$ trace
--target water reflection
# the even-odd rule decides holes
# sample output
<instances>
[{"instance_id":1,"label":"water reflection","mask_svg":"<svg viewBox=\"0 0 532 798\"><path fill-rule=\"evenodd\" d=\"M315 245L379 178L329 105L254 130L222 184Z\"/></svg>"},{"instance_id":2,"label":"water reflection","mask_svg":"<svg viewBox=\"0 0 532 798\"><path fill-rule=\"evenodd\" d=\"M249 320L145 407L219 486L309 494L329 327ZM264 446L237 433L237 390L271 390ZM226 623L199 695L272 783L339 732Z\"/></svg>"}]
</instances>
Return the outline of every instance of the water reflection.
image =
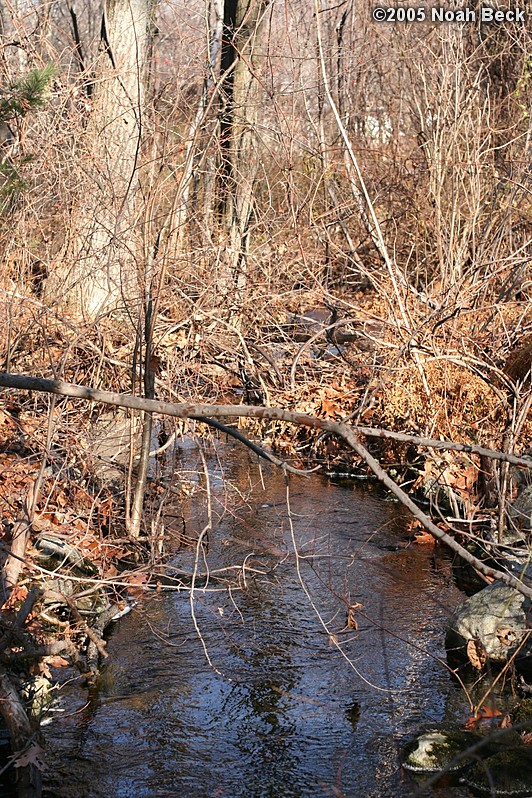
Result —
<instances>
[{"instance_id":1,"label":"water reflection","mask_svg":"<svg viewBox=\"0 0 532 798\"><path fill-rule=\"evenodd\" d=\"M465 703L443 666L425 652L443 656L443 625L460 597L450 578L450 565L443 559L434 568L432 548L414 547L396 550L402 517L397 507L376 496L316 478L291 480L291 510L300 568L299 574L284 500L285 486L281 475L273 470L262 474L246 454L232 450L224 459L225 478L235 481L239 492L228 496L220 481L212 483L217 522L210 536L207 560L213 570L247 560L246 587L226 592L195 591L193 622L187 593L161 595L122 620L109 645L108 681L88 711L48 727L47 737L54 760L47 787L54 798L167 798L285 798L411 796L414 787L399 769L398 750L405 738L427 722L462 719ZM199 530L205 522L205 506L191 502L187 510ZM192 568L193 553L182 548L176 556L176 567ZM348 607L360 603L355 625L345 626ZM452 796L468 795L454 786Z\"/></svg>"}]
</instances>

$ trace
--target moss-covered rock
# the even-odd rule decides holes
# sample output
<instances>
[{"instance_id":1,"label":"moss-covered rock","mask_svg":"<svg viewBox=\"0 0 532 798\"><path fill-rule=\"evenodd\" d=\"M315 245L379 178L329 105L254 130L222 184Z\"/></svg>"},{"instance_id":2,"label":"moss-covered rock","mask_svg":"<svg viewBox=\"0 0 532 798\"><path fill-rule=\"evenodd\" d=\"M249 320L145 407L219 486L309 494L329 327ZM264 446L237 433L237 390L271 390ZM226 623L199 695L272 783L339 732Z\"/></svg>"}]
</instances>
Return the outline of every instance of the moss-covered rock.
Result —
<instances>
[{"instance_id":1,"label":"moss-covered rock","mask_svg":"<svg viewBox=\"0 0 532 798\"><path fill-rule=\"evenodd\" d=\"M519 725L519 730L523 732L532 731L532 698L525 698L512 713L512 723L515 725Z\"/></svg>"},{"instance_id":2,"label":"moss-covered rock","mask_svg":"<svg viewBox=\"0 0 532 798\"><path fill-rule=\"evenodd\" d=\"M456 730L435 729L424 732L406 745L403 752L403 767L408 770L420 773L432 773L440 771L454 772L471 764L476 760L467 754L468 750L482 739L480 735L473 732Z\"/></svg>"},{"instance_id":3,"label":"moss-covered rock","mask_svg":"<svg viewBox=\"0 0 532 798\"><path fill-rule=\"evenodd\" d=\"M466 773L460 780L479 793L500 796L532 796L532 747L523 745L501 751L475 764Z\"/></svg>"},{"instance_id":4,"label":"moss-covered rock","mask_svg":"<svg viewBox=\"0 0 532 798\"><path fill-rule=\"evenodd\" d=\"M455 611L449 623L446 634L446 648L451 659L462 658L467 660L467 648L470 643L480 647L485 654L486 660L492 663L503 665L521 643L527 631L527 615L531 607L531 601L516 590L499 582L495 582L469 598ZM525 645L527 656L529 643Z\"/></svg>"}]
</instances>

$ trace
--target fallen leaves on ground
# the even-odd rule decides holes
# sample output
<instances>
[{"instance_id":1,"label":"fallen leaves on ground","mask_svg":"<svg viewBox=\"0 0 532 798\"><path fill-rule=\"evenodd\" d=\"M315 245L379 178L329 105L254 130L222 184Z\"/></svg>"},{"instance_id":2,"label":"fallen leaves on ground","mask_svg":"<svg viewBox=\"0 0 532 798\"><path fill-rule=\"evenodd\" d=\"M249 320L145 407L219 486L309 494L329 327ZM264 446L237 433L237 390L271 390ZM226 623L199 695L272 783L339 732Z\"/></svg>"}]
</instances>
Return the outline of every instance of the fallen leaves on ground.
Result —
<instances>
[{"instance_id":1,"label":"fallen leaves on ground","mask_svg":"<svg viewBox=\"0 0 532 798\"><path fill-rule=\"evenodd\" d=\"M414 537L413 542L418 545L433 545L435 542L435 538L429 532L423 531L419 531L421 532L416 533Z\"/></svg>"},{"instance_id":2,"label":"fallen leaves on ground","mask_svg":"<svg viewBox=\"0 0 532 798\"><path fill-rule=\"evenodd\" d=\"M16 585L12 590L8 598L0 608L0 610L7 610L17 608L20 604L28 595L28 591L26 587L22 585Z\"/></svg>"},{"instance_id":3,"label":"fallen leaves on ground","mask_svg":"<svg viewBox=\"0 0 532 798\"><path fill-rule=\"evenodd\" d=\"M46 664L52 667L66 667L70 665L70 661L61 656L51 656L46 658Z\"/></svg>"}]
</instances>

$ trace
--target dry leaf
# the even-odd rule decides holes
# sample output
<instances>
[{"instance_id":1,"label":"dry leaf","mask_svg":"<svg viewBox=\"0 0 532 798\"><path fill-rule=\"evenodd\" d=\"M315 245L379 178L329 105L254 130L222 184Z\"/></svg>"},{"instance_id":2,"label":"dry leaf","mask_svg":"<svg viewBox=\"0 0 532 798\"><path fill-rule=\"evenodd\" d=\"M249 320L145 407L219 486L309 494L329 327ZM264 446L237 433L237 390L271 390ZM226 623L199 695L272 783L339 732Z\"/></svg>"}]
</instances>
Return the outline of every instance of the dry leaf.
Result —
<instances>
[{"instance_id":1,"label":"dry leaf","mask_svg":"<svg viewBox=\"0 0 532 798\"><path fill-rule=\"evenodd\" d=\"M333 402L327 399L323 399L321 405L321 409L324 414L329 417L333 417L340 412L338 406Z\"/></svg>"},{"instance_id":2,"label":"dry leaf","mask_svg":"<svg viewBox=\"0 0 532 798\"><path fill-rule=\"evenodd\" d=\"M3 610L15 608L21 602L27 597L28 591L26 587L22 586L15 586L12 591L8 599L0 608Z\"/></svg>"},{"instance_id":3,"label":"dry leaf","mask_svg":"<svg viewBox=\"0 0 532 798\"><path fill-rule=\"evenodd\" d=\"M497 637L501 644L508 647L513 646L516 642L516 634L515 630L510 627L505 626L497 627L496 633Z\"/></svg>"},{"instance_id":4,"label":"dry leaf","mask_svg":"<svg viewBox=\"0 0 532 798\"><path fill-rule=\"evenodd\" d=\"M57 495L56 498L57 505L62 508L64 508L68 503L68 499L64 491L60 490Z\"/></svg>"},{"instance_id":5,"label":"dry leaf","mask_svg":"<svg viewBox=\"0 0 532 798\"><path fill-rule=\"evenodd\" d=\"M145 573L132 573L125 576L124 581L131 585L136 585L140 586L146 584L148 581L148 575Z\"/></svg>"},{"instance_id":6,"label":"dry leaf","mask_svg":"<svg viewBox=\"0 0 532 798\"><path fill-rule=\"evenodd\" d=\"M495 707L489 707L483 704L477 714L483 719L493 718L498 717L502 717L502 712Z\"/></svg>"},{"instance_id":7,"label":"dry leaf","mask_svg":"<svg viewBox=\"0 0 532 798\"><path fill-rule=\"evenodd\" d=\"M430 533L426 532L419 532L414 536L413 543L420 545L432 545L435 543L435 539Z\"/></svg>"},{"instance_id":8,"label":"dry leaf","mask_svg":"<svg viewBox=\"0 0 532 798\"><path fill-rule=\"evenodd\" d=\"M483 704L476 713L467 720L465 727L467 730L476 729L482 722L496 718L502 717L502 713L494 707L488 707Z\"/></svg>"},{"instance_id":9,"label":"dry leaf","mask_svg":"<svg viewBox=\"0 0 532 798\"><path fill-rule=\"evenodd\" d=\"M472 666L480 671L484 667L487 657L485 649L479 639L472 639L468 642L466 650L468 658Z\"/></svg>"},{"instance_id":10,"label":"dry leaf","mask_svg":"<svg viewBox=\"0 0 532 798\"><path fill-rule=\"evenodd\" d=\"M358 624L356 618L356 611L359 610L364 609L364 605L360 603L356 603L348 607L346 624L347 628L357 630L358 628Z\"/></svg>"},{"instance_id":11,"label":"dry leaf","mask_svg":"<svg viewBox=\"0 0 532 798\"><path fill-rule=\"evenodd\" d=\"M33 531L39 533L50 529L51 525L50 519L45 517L36 517L33 521L31 527Z\"/></svg>"},{"instance_id":12,"label":"dry leaf","mask_svg":"<svg viewBox=\"0 0 532 798\"><path fill-rule=\"evenodd\" d=\"M45 761L45 752L43 748L37 744L34 743L22 753L17 758L14 764L16 768L26 767L33 764L39 771L44 772L47 767Z\"/></svg>"},{"instance_id":13,"label":"dry leaf","mask_svg":"<svg viewBox=\"0 0 532 798\"><path fill-rule=\"evenodd\" d=\"M51 656L46 658L47 664L53 667L66 667L70 665L69 661L63 657L59 656Z\"/></svg>"},{"instance_id":14,"label":"dry leaf","mask_svg":"<svg viewBox=\"0 0 532 798\"><path fill-rule=\"evenodd\" d=\"M124 580L131 586L128 589L128 594L137 597L143 597L145 592L143 588L148 582L148 576L145 574L137 574L133 573L126 576ZM159 582L156 587L157 593L160 589Z\"/></svg>"},{"instance_id":15,"label":"dry leaf","mask_svg":"<svg viewBox=\"0 0 532 798\"><path fill-rule=\"evenodd\" d=\"M116 577L118 574L118 569L112 564L108 566L107 566L105 570L104 574L107 579Z\"/></svg>"}]
</instances>

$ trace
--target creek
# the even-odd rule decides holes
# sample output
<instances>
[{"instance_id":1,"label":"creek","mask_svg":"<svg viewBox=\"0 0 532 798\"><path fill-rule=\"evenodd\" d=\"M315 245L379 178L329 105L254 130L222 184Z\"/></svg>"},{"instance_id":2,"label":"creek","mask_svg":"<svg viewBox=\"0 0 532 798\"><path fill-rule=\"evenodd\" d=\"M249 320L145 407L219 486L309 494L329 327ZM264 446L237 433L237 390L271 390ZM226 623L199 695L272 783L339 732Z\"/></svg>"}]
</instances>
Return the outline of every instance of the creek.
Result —
<instances>
[{"instance_id":1,"label":"creek","mask_svg":"<svg viewBox=\"0 0 532 798\"><path fill-rule=\"evenodd\" d=\"M316 798L320 796L385 798L413 796L417 786L400 767L400 747L422 727L439 722L463 723L467 715L467 701L444 665L444 624L463 596L453 583L451 559L441 548L409 544L406 515L398 505L350 481L331 480L323 476L290 477L288 514L284 474L237 447L221 446L208 458L213 523L198 568L213 574L205 589L197 585L191 602L190 591L162 592L141 603L115 625L108 644L109 660L104 666L101 686L87 705L79 685L65 685L60 700L63 709L44 730L50 766L44 780L47 798ZM187 519L187 535L196 536L206 525L205 479L197 450L183 448L176 479L188 480L190 496L180 506ZM194 547L176 546L173 562L178 569L193 570ZM468 796L468 791L455 784L433 791L437 796ZM216 574L231 575L231 590L216 582ZM348 606L355 607L350 624L346 623Z\"/></svg>"}]
</instances>

